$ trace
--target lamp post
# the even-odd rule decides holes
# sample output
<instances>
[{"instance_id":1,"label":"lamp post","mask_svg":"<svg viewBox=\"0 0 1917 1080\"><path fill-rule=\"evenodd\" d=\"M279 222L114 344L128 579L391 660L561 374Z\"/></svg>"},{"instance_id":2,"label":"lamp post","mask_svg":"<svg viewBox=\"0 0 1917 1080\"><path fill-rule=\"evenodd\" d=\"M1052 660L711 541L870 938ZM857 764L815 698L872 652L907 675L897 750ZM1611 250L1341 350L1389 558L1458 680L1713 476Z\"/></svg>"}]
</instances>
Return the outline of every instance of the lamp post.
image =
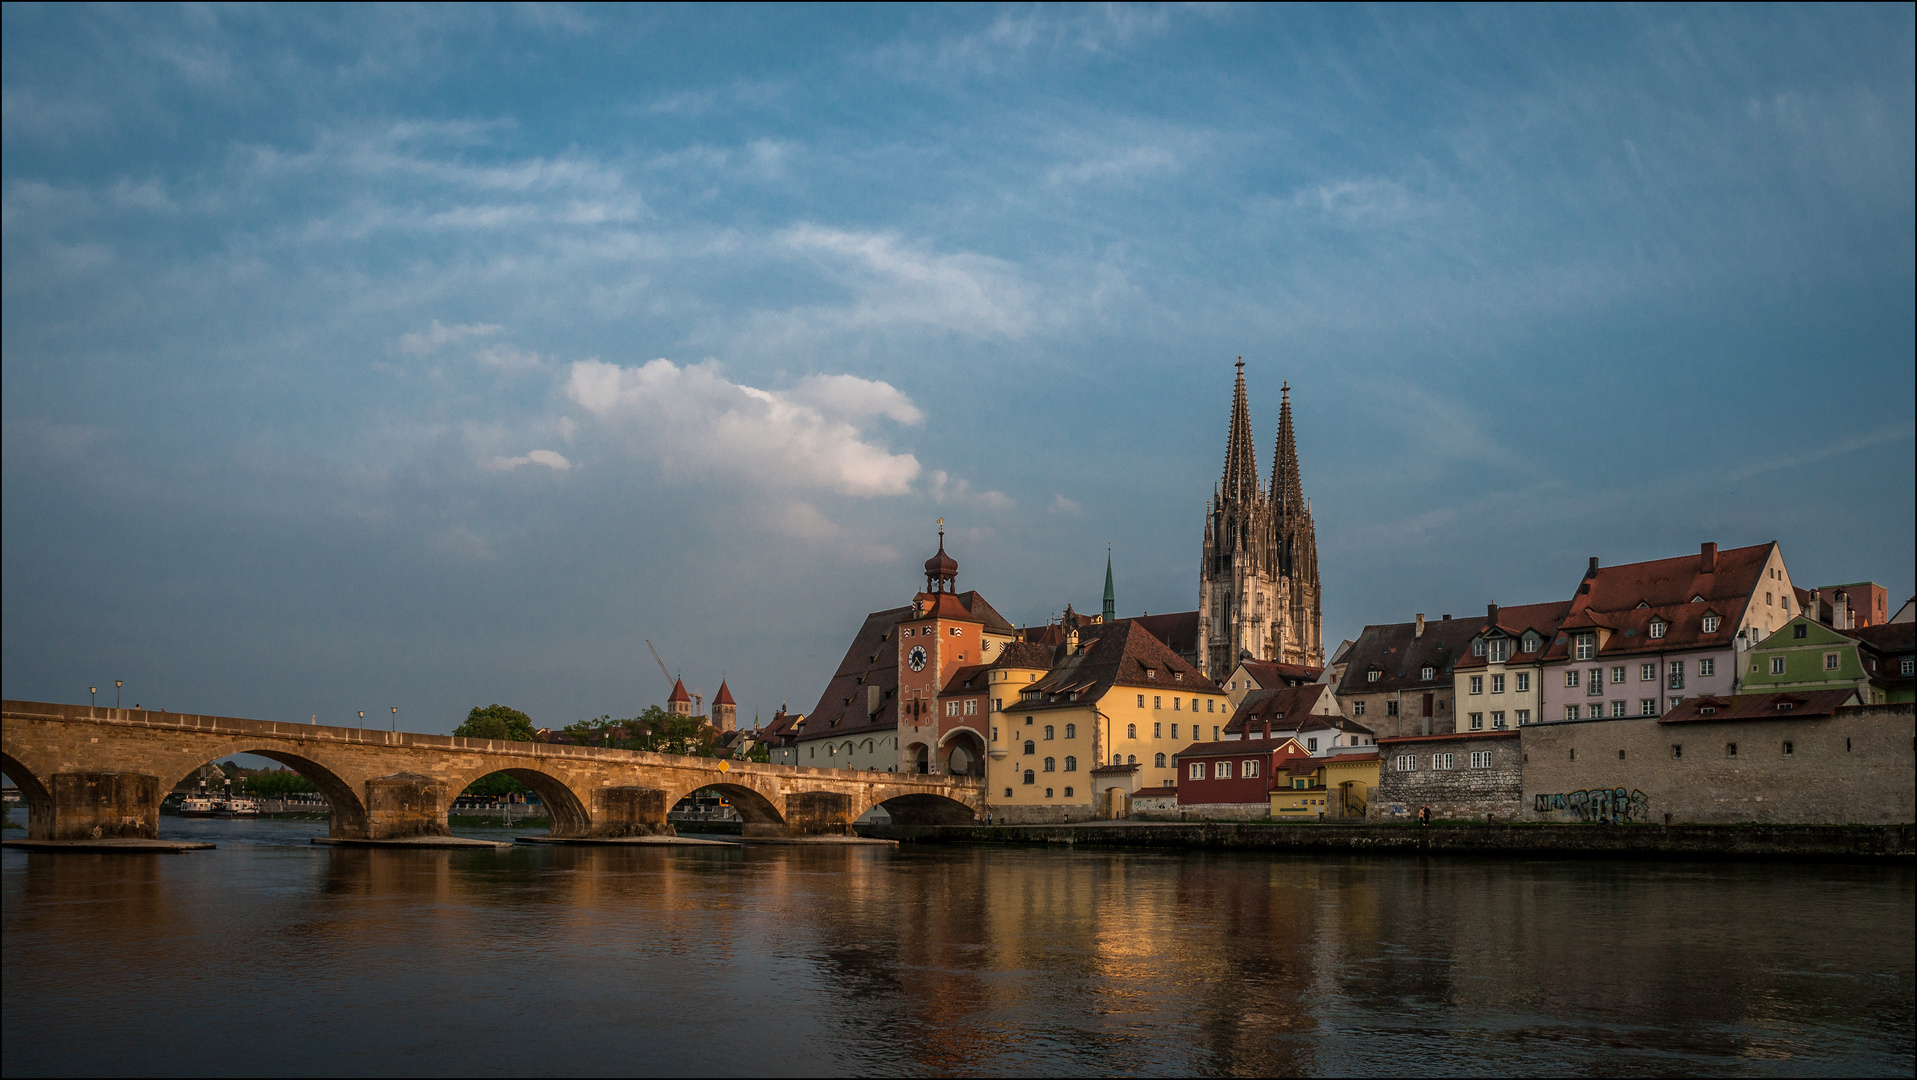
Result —
<instances>
[{"instance_id":1,"label":"lamp post","mask_svg":"<svg viewBox=\"0 0 1917 1080\"><path fill-rule=\"evenodd\" d=\"M121 698L120 693L124 681L115 679L116 695L116 709L119 709L121 705Z\"/></svg>"},{"instance_id":2,"label":"lamp post","mask_svg":"<svg viewBox=\"0 0 1917 1080\"><path fill-rule=\"evenodd\" d=\"M391 708L392 714L392 731L396 733L397 729L397 707L395 706Z\"/></svg>"},{"instance_id":3,"label":"lamp post","mask_svg":"<svg viewBox=\"0 0 1917 1080\"><path fill-rule=\"evenodd\" d=\"M364 728L364 720L365 712L361 709L358 713L359 721L359 726L362 731Z\"/></svg>"},{"instance_id":4,"label":"lamp post","mask_svg":"<svg viewBox=\"0 0 1917 1080\"><path fill-rule=\"evenodd\" d=\"M97 687L89 686L90 700L90 705L97 705Z\"/></svg>"}]
</instances>

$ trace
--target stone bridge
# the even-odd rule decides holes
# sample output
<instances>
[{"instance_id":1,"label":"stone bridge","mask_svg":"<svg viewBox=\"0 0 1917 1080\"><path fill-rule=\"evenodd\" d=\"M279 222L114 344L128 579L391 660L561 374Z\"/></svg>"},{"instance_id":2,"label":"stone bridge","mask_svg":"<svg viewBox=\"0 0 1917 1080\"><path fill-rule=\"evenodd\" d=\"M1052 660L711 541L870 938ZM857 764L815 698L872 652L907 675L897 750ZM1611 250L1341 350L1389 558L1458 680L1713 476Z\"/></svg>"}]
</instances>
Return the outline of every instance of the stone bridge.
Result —
<instances>
[{"instance_id":1,"label":"stone bridge","mask_svg":"<svg viewBox=\"0 0 1917 1080\"><path fill-rule=\"evenodd\" d=\"M666 811L696 790L711 788L724 794L745 820L745 835L775 836L848 833L857 817L880 805L900 824L970 824L984 805L983 783L975 778L806 768L569 745L488 740L150 711L6 700L0 713L0 766L28 801L31 839L157 837L160 800L204 764L248 753L280 762L307 778L329 801L332 837L373 840L448 834L448 809L469 783L501 771L536 791L550 812L554 837L599 837L672 834Z\"/></svg>"}]
</instances>

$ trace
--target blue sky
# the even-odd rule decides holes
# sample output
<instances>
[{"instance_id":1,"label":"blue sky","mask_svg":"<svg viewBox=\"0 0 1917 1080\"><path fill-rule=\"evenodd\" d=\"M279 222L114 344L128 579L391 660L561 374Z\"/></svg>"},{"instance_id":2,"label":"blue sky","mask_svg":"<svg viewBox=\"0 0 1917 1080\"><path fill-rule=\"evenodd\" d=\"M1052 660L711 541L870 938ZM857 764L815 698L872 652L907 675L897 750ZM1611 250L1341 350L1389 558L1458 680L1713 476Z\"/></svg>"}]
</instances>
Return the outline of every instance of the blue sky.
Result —
<instances>
[{"instance_id":1,"label":"blue sky","mask_svg":"<svg viewBox=\"0 0 1917 1080\"><path fill-rule=\"evenodd\" d=\"M1193 607L1204 500L1221 467L1234 357L1243 355L1266 467L1282 381L1292 384L1304 478L1318 521L1328 641L1377 622L1567 597L1591 553L1611 563L1777 539L1798 582L1881 581L1899 601L1913 592L1914 97L1911 7L1671 8L86 8L8 5L4 10L3 325L4 694L69 702L118 677L149 708L339 722L398 704L406 727L448 731L472 704L513 703L548 724L634 712L664 697L645 639L709 694L726 675L748 715L811 706L864 613L908 599L943 515L961 580L1021 622L1097 602L1110 543L1123 613Z\"/></svg>"}]
</instances>

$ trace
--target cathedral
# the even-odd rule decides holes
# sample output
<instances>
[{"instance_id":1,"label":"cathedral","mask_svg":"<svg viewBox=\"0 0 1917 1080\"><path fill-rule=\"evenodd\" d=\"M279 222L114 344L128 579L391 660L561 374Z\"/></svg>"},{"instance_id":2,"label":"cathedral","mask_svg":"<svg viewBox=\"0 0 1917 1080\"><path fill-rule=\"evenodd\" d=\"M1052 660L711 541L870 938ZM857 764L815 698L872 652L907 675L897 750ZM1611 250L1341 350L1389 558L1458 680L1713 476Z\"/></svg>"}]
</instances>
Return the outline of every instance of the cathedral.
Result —
<instances>
[{"instance_id":1,"label":"cathedral","mask_svg":"<svg viewBox=\"0 0 1917 1080\"><path fill-rule=\"evenodd\" d=\"M1222 479L1208 502L1202 552L1196 650L1201 670L1213 681L1226 679L1243 658L1319 667L1325 663L1321 632L1321 601L1315 530L1308 501L1303 496L1287 383L1283 390L1269 486L1260 479L1241 359L1238 368Z\"/></svg>"}]
</instances>

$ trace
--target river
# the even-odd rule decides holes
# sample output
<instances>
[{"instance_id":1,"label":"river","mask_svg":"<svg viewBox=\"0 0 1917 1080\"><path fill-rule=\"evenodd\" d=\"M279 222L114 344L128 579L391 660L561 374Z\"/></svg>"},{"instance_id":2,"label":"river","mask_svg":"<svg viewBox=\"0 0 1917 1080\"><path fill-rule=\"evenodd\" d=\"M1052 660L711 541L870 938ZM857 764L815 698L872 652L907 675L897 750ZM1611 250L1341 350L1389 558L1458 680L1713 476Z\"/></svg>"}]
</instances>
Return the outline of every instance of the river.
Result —
<instances>
[{"instance_id":1,"label":"river","mask_svg":"<svg viewBox=\"0 0 1917 1080\"><path fill-rule=\"evenodd\" d=\"M45 855L8 850L0 858L5 1074L461 1074L1533 1074L1912 1075L1917 871L1886 867L1284 856L967 846L614 848L406 851L313 847L324 823L165 820L163 836L216 840L219 849L176 855Z\"/></svg>"}]
</instances>

